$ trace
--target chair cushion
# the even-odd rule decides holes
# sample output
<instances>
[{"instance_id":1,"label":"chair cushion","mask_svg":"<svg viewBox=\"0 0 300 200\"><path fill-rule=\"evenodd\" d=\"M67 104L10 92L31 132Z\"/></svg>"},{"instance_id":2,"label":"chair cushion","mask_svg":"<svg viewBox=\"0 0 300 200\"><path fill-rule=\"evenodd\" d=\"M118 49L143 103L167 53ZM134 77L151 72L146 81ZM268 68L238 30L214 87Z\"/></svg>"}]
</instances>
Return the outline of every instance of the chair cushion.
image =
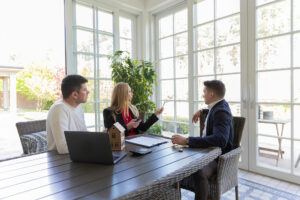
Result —
<instances>
[{"instance_id":1,"label":"chair cushion","mask_svg":"<svg viewBox=\"0 0 300 200\"><path fill-rule=\"evenodd\" d=\"M47 146L46 131L43 131L39 132L33 133L21 135L20 138L22 144L23 150L25 154L30 154L42 152L47 151Z\"/></svg>"}]
</instances>

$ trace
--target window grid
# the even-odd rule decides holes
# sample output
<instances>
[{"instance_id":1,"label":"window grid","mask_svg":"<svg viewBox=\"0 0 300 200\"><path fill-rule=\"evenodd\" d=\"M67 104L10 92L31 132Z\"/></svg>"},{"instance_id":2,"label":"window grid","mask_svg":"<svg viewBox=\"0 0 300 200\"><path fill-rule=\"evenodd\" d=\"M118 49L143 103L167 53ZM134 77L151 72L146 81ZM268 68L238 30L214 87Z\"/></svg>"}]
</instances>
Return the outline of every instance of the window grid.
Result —
<instances>
[{"instance_id":1,"label":"window grid","mask_svg":"<svg viewBox=\"0 0 300 200\"><path fill-rule=\"evenodd\" d=\"M194 3L194 12L195 12L194 16L193 31L194 39L195 43L193 51L194 61L194 71L193 76L194 82L197 86L195 88L195 98L193 102L196 103L197 110L201 104L201 107L206 104L203 99L198 99L200 94L198 94L203 92L198 90L199 85L198 84L198 78L204 78L208 77L208 78L212 77L215 79L219 79L220 76L233 75L241 75L241 62L240 63L238 72L223 72L221 73L217 71L217 58L218 50L227 47L232 47L239 44L239 49L241 52L241 41L236 42L232 42L224 44L217 44L217 33L216 24L222 20L228 19L232 17L239 16L239 21L241 17L240 12L236 12L220 17L216 17L216 0L213 0L213 10L214 14L213 15L213 19L197 24L197 2ZM197 29L202 26L211 24L213 22L213 46L208 48L204 48L198 49L198 43L197 45L198 38ZM214 60L213 69L213 73L201 74L198 71L198 53L205 52L210 51L208 50L213 50ZM236 104L240 107L237 113L239 116L241 112L241 102L233 100L227 100L229 104L234 105ZM195 127L199 127L199 124L194 124ZM241 31L239 28L239 35L241 35ZM198 130L195 129L194 132ZM239 59L241 61L240 56ZM225 86L228 87L228 85Z\"/></svg>"},{"instance_id":2,"label":"window grid","mask_svg":"<svg viewBox=\"0 0 300 200\"><path fill-rule=\"evenodd\" d=\"M294 9L293 11L294 0L279 0L275 1L260 5L256 5L255 15L257 22L258 13L257 15L259 9L270 7L275 5L281 2L290 2L290 25L289 23L290 29L282 33L272 33L272 32L268 35L263 37L259 37L257 33L258 29L258 23L256 26L256 38L255 36L256 44L256 66L255 70L257 83L259 79L259 74L263 73L274 72L282 72L287 71L290 75L290 97L289 102L283 101L275 101L277 100L269 101L261 101L257 98L259 97L258 90L258 82L256 85L256 107L262 105L285 106L289 106L290 112L290 137L283 137L272 134L267 134L259 133L259 131L256 132L257 140L259 136L263 136L269 138L280 138L290 142L290 166L288 170L291 174L295 174L295 157L294 152L296 152L294 143L300 139L295 137L294 128L294 122L295 124L294 118L295 106L300 104L294 101L294 88L295 70L299 69L299 67L295 67L294 62L294 35L299 34L300 30L294 30ZM289 63L286 67L283 66L279 68L274 67L269 69L269 64L266 69L259 69L258 65L258 42L270 39L279 38L286 37L284 36L289 36L290 50ZM256 123L258 127L258 122L256 122Z\"/></svg>"},{"instance_id":3,"label":"window grid","mask_svg":"<svg viewBox=\"0 0 300 200\"><path fill-rule=\"evenodd\" d=\"M130 32L131 34L127 37L125 36L120 33L120 51L121 50L129 52L130 57L133 57L134 48L133 39L132 40L133 36L133 24L134 24L133 20L127 17L121 16L119 17L120 21L119 19L120 22L123 18L123 20L126 20L130 21L130 25L131 23L129 30L130 28ZM130 50L126 49L122 49L121 45L122 43L121 41L125 41L128 42L129 40L130 46ZM121 32L121 23L119 24L120 30ZM124 47L122 48L127 48L125 47Z\"/></svg>"},{"instance_id":4,"label":"window grid","mask_svg":"<svg viewBox=\"0 0 300 200\"><path fill-rule=\"evenodd\" d=\"M164 99L161 97L159 100L161 105L162 105L164 101L171 102L174 104L173 107L174 113L172 118L174 119L170 120L166 119L161 119L162 123L170 123L174 125L173 129L167 130L173 133L178 133L178 128L183 128L179 126L182 125L187 126L187 131L189 128L189 123L180 121L179 120L178 116L176 114L178 109L177 108L177 103L189 103L188 99L184 100L178 99L177 96L177 92L176 90L178 86L177 85L176 81L180 80L184 80L188 81L188 74L185 76L181 77L177 77L176 72L177 69L176 60L177 59L181 57L186 57L188 56L188 52L181 54L176 54L176 36L180 35L181 34L188 34L187 30L188 30L186 26L186 30L177 32L175 34L175 14L181 12L179 11L187 10L187 8L183 8L168 15L166 17L172 16L172 34L168 34L158 38L159 47L161 47L161 42L163 39L172 38L173 47L172 51L174 55L170 56L161 57L161 48L159 48L159 56L158 63L159 61L159 66L161 65L161 61L172 59L173 64L172 69L173 69L173 73L171 78L162 78L158 75L159 81L161 86L162 81L172 81L173 87L173 92L174 96L173 96L172 100ZM160 29L159 32L161 31Z\"/></svg>"},{"instance_id":5,"label":"window grid","mask_svg":"<svg viewBox=\"0 0 300 200\"><path fill-rule=\"evenodd\" d=\"M108 13L112 15L111 27L113 24L113 17L114 17L112 12L103 11L97 7L84 5L76 2L72 5L74 5L74 12L76 17L76 6L80 6L91 9L93 15L93 19L89 19L93 21L93 26L92 28L81 26L76 25L76 19L75 21L75 25L73 25L73 29L75 37L75 41L77 41L77 33L76 35L77 30L88 32L93 34L93 52L86 52L78 51L77 46L79 45L75 42L73 53L76 58L76 65L78 68L77 60L80 55L88 56L92 56L94 68L93 77L88 77L87 76L88 80L94 81L94 90L92 91L90 90L90 95L92 95L91 93L94 92L94 101L89 101L82 105L84 109L87 105L92 105L93 109L93 113L95 114L95 121L94 125L88 125L88 128L93 128L94 126L96 131L100 131L100 128L103 128L102 120L102 111L106 106L101 105L106 105L111 101L107 100L102 100L100 99L102 88L101 81L110 81L111 78L100 77L100 71L103 64L99 62L101 58L106 58L108 54L99 53L100 48L99 47L99 36L107 36L112 37L112 54L114 50L114 42L115 38L113 32L112 33L100 30L99 31L98 12ZM88 112L92 108L86 108Z\"/></svg>"}]
</instances>

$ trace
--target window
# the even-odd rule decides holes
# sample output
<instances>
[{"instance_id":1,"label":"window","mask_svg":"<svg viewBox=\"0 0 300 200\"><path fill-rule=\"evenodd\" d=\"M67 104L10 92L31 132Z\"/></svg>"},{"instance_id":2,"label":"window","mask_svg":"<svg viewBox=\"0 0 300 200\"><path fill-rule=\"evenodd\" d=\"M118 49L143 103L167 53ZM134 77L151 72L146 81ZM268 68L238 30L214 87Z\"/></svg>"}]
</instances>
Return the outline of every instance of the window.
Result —
<instances>
[{"instance_id":1,"label":"window","mask_svg":"<svg viewBox=\"0 0 300 200\"><path fill-rule=\"evenodd\" d=\"M159 29L159 71L160 69L159 80L161 90L160 93L160 103L161 105L165 103L165 109L162 115L162 125L164 134L180 133L181 134L188 134L189 128L189 105L188 100L189 96L188 79L188 43L187 20L187 9L185 8L158 19Z\"/></svg>"},{"instance_id":2,"label":"window","mask_svg":"<svg viewBox=\"0 0 300 200\"><path fill-rule=\"evenodd\" d=\"M88 102L83 105L85 115L85 119L89 130L100 130L103 125L103 117L102 113L103 109L109 106L113 87L113 83L111 80L111 72L110 63L107 57L108 55L112 55L114 50L113 16L112 12L101 10L100 8L88 6L77 3L75 5L76 20L75 25L73 28L76 38L76 48L73 53L76 55L77 73L88 78L88 87L90 91Z\"/></svg>"},{"instance_id":3,"label":"window","mask_svg":"<svg viewBox=\"0 0 300 200\"><path fill-rule=\"evenodd\" d=\"M299 56L300 52L300 28L299 24L300 20L300 1L294 0L268 1L258 0L256 3L256 66L257 95L256 104L258 112L256 116L257 120L257 148L258 154L257 165L269 168L277 168L277 170L300 175L300 170L296 168L295 164L299 156L300 127L298 122L300 118L300 104L299 98L300 90L299 86L300 68ZM271 151L274 150L278 152Z\"/></svg>"},{"instance_id":4,"label":"window","mask_svg":"<svg viewBox=\"0 0 300 200\"><path fill-rule=\"evenodd\" d=\"M241 78L241 68L240 53L241 49L240 40L240 0L229 0L225 1L219 0L206 0L204 1L197 1L194 5L193 30L194 34L194 75L195 101L198 105L195 110L206 108L203 97L203 82L207 80L218 79L224 83L226 87L226 91L225 98L229 103L233 116L239 116L241 112L241 102L240 104L241 96L240 92ZM195 135L200 131L197 128ZM226 6L230 4L231 6Z\"/></svg>"},{"instance_id":5,"label":"window","mask_svg":"<svg viewBox=\"0 0 300 200\"><path fill-rule=\"evenodd\" d=\"M125 51L127 51L132 58L133 56L133 39L132 41L133 35L133 30L132 32L133 26L133 20L129 18L121 17L119 18L120 36L120 50Z\"/></svg>"}]
</instances>

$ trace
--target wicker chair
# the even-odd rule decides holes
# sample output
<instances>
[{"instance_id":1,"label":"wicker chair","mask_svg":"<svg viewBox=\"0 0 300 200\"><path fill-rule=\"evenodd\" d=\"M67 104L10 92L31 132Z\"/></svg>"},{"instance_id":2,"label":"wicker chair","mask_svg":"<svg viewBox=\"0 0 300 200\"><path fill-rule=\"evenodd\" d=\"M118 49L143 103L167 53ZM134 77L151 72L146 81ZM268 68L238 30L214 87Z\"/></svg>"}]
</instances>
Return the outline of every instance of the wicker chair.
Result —
<instances>
[{"instance_id":1,"label":"wicker chair","mask_svg":"<svg viewBox=\"0 0 300 200\"><path fill-rule=\"evenodd\" d=\"M240 147L240 143L242 136L244 126L245 122L245 117L233 117L234 125L234 149L227 153L220 156L219 158L217 170L217 174L209 180L210 184L209 189L210 187L209 194L209 199L216 200L221 199L221 195L229 190L234 187L235 187L236 200L238 200L238 167L239 157L243 149ZM201 137L204 128L204 124L206 116L205 114L201 113L200 117L200 133ZM189 189L191 188L186 188Z\"/></svg>"},{"instance_id":2,"label":"wicker chair","mask_svg":"<svg viewBox=\"0 0 300 200\"><path fill-rule=\"evenodd\" d=\"M132 192L116 200L128 200L126 199L135 200L181 200L180 188L178 182L185 178L189 176L205 166L211 162L218 157L221 153L221 148L215 148L210 151L208 155L200 159L196 159L187 163L188 167L183 167L175 171L160 179L155 180L152 184L139 189Z\"/></svg>"},{"instance_id":3,"label":"wicker chair","mask_svg":"<svg viewBox=\"0 0 300 200\"><path fill-rule=\"evenodd\" d=\"M234 131L234 143L233 141L234 149L227 153L220 156L219 158L217 172L216 176L212 177L210 181L210 185L209 198L214 200L221 199L221 195L229 190L234 187L235 187L236 200L238 200L238 167L239 157L243 149L240 147L240 143L242 136L243 130L245 123L245 117L233 117ZM206 116L205 114L201 113L200 118L200 134L202 137L202 132L204 128L204 124Z\"/></svg>"},{"instance_id":4,"label":"wicker chair","mask_svg":"<svg viewBox=\"0 0 300 200\"><path fill-rule=\"evenodd\" d=\"M43 152L47 150L46 129L46 120L35 120L37 121L18 122L16 125L19 135L23 149L24 154L31 154Z\"/></svg>"}]
</instances>

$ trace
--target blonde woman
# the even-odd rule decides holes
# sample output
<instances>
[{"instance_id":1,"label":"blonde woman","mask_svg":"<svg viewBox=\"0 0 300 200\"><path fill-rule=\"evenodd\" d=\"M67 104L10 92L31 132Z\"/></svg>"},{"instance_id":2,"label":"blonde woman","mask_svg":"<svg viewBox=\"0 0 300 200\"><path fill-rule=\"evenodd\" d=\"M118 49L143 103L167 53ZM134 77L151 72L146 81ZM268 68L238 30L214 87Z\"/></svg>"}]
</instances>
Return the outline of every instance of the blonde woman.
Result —
<instances>
[{"instance_id":1,"label":"blonde woman","mask_svg":"<svg viewBox=\"0 0 300 200\"><path fill-rule=\"evenodd\" d=\"M131 104L131 99L132 101L133 94L129 85L123 82L118 82L113 90L111 102L111 106L103 110L104 122L105 128L109 129L115 122L119 122L125 129L125 136L130 136L138 134L140 130L145 131L158 120L158 116L163 112L163 108L158 109L157 111L148 118L146 122L144 122L140 119L138 119L139 115L138 111L135 106Z\"/></svg>"}]
</instances>

